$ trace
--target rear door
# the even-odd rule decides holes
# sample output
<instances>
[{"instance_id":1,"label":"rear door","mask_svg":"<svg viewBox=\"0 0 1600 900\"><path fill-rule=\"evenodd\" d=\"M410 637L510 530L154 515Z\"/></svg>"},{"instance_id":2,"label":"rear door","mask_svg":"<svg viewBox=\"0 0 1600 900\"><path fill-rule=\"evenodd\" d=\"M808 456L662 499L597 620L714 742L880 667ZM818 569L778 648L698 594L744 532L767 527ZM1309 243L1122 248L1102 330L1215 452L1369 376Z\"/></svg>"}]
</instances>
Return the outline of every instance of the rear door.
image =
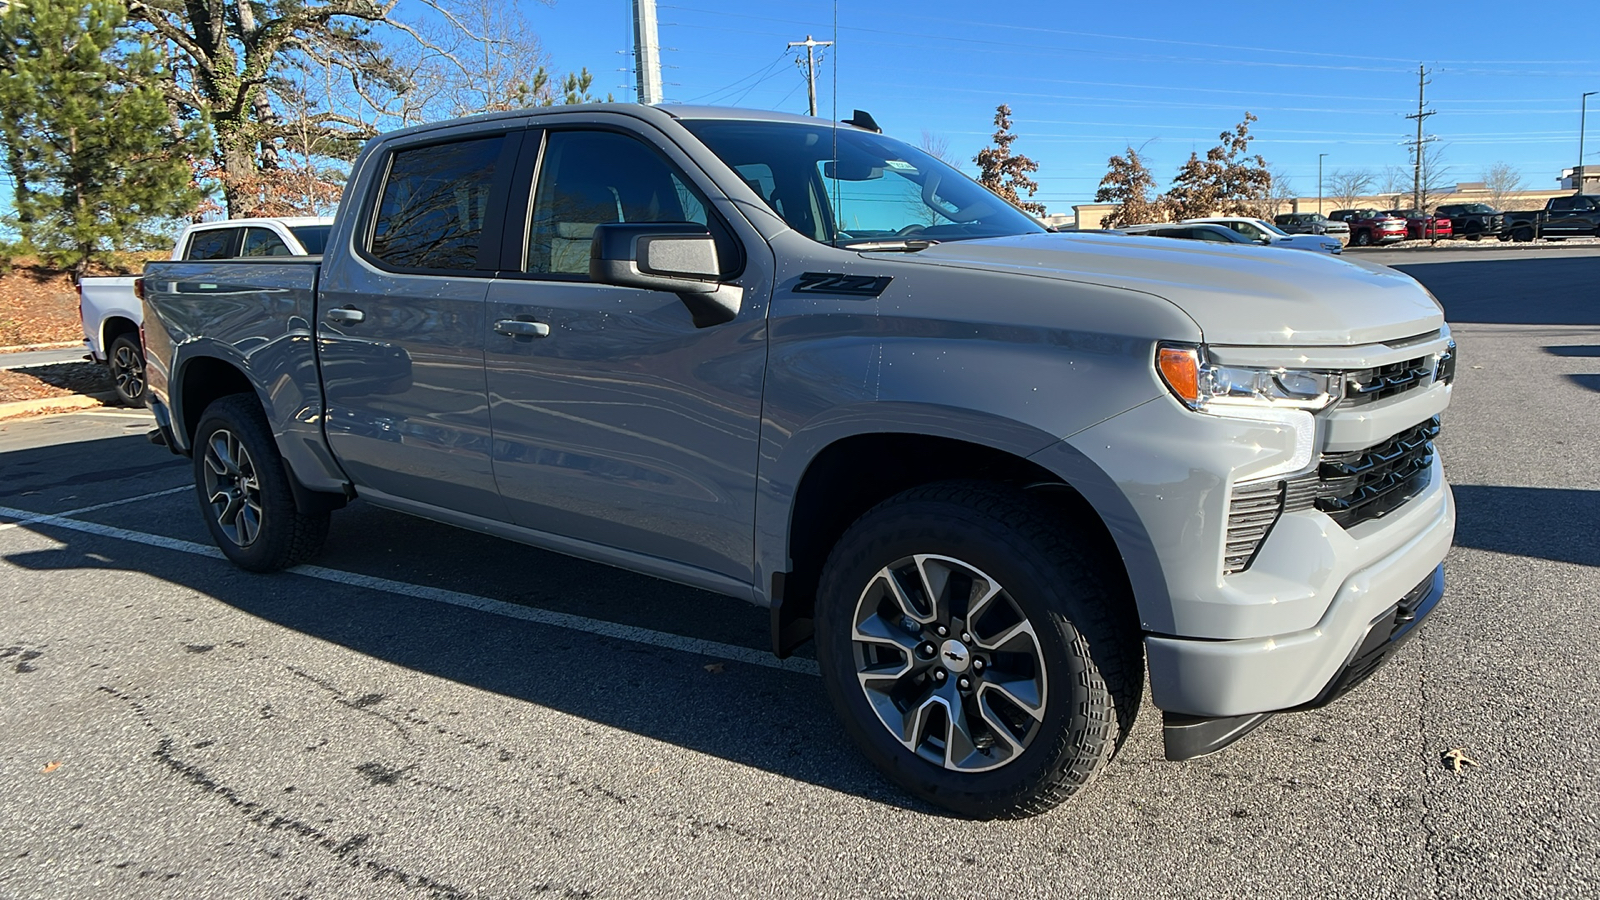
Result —
<instances>
[{"instance_id":1,"label":"rear door","mask_svg":"<svg viewBox=\"0 0 1600 900\"><path fill-rule=\"evenodd\" d=\"M504 202L521 137L520 122L509 132L504 120L422 135L392 146L377 164L383 171L366 197L351 199L348 214L361 216L351 248L335 253L324 271L319 293L316 333L327 408L326 429L329 445L358 488L370 497L499 520L505 518L490 464L491 435L483 366L486 296L497 262Z\"/></svg>"},{"instance_id":2,"label":"rear door","mask_svg":"<svg viewBox=\"0 0 1600 900\"><path fill-rule=\"evenodd\" d=\"M488 390L494 433L494 473L516 524L597 547L688 565L701 574L678 574L679 579L714 587L751 581L758 434L766 353L764 322L772 278L770 252L743 220L717 213L708 199L721 193L672 143L656 133L585 125L551 128L527 140L539 153L525 154L507 221L527 222L526 233L507 241L505 270L489 291ZM588 279L589 240L596 225L611 222L695 222L714 233L725 279L742 289L741 311L732 322L698 329L680 299L672 293L593 284Z\"/></svg>"}]
</instances>

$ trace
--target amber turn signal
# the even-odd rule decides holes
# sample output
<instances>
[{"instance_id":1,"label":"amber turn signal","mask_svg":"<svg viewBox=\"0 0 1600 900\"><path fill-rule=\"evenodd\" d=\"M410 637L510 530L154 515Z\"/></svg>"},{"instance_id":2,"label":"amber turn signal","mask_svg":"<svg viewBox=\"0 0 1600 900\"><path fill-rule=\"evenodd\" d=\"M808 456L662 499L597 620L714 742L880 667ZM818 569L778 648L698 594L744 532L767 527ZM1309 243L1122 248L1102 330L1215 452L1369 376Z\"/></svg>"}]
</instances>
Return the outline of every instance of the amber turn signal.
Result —
<instances>
[{"instance_id":1,"label":"amber turn signal","mask_svg":"<svg viewBox=\"0 0 1600 900\"><path fill-rule=\"evenodd\" d=\"M1198 347L1160 346L1157 355L1157 368L1170 390L1181 400L1192 407L1198 406L1200 399L1200 364Z\"/></svg>"}]
</instances>

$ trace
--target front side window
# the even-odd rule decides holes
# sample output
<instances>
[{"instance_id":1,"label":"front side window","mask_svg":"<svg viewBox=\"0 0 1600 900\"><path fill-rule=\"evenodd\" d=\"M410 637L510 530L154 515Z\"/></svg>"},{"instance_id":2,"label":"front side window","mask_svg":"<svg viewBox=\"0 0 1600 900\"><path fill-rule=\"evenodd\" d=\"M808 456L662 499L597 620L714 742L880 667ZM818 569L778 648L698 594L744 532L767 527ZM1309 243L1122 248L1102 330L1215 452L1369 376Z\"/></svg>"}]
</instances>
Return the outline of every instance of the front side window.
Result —
<instances>
[{"instance_id":1,"label":"front side window","mask_svg":"<svg viewBox=\"0 0 1600 900\"><path fill-rule=\"evenodd\" d=\"M603 131L551 131L547 136L536 185L524 268L528 273L587 277L592 237L597 225L616 223L690 223L706 226L717 241L719 261L725 273L737 268L738 250L721 222L708 214L706 201L658 150L628 135Z\"/></svg>"},{"instance_id":2,"label":"front side window","mask_svg":"<svg viewBox=\"0 0 1600 900\"><path fill-rule=\"evenodd\" d=\"M815 241L840 247L912 239L940 241L1041 233L1045 230L1036 221L945 163L901 141L853 128L836 128L826 123L771 122L736 120L687 120L683 124L725 163L735 170L790 227Z\"/></svg>"},{"instance_id":3,"label":"front side window","mask_svg":"<svg viewBox=\"0 0 1600 900\"><path fill-rule=\"evenodd\" d=\"M234 228L219 228L200 231L192 233L184 258L190 260L209 260L230 258L233 254L234 241L240 229Z\"/></svg>"},{"instance_id":4,"label":"front side window","mask_svg":"<svg viewBox=\"0 0 1600 900\"><path fill-rule=\"evenodd\" d=\"M375 258L398 268L432 270L469 270L477 268L484 226L490 211L496 166L504 137L498 136L406 149L394 152L374 221L370 249Z\"/></svg>"},{"instance_id":5,"label":"front side window","mask_svg":"<svg viewBox=\"0 0 1600 900\"><path fill-rule=\"evenodd\" d=\"M269 229L253 227L246 229L239 255L243 257L272 257L293 255L281 238Z\"/></svg>"}]
</instances>

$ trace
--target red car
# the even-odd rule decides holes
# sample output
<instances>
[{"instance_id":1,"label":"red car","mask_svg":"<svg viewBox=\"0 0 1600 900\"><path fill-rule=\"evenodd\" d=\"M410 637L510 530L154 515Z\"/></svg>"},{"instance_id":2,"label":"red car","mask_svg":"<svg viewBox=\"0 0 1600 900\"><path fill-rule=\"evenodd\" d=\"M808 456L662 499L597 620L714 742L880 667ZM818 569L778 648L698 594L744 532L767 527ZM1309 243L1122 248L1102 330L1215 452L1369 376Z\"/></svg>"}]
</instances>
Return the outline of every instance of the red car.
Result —
<instances>
[{"instance_id":1,"label":"red car","mask_svg":"<svg viewBox=\"0 0 1600 900\"><path fill-rule=\"evenodd\" d=\"M1373 209L1346 209L1336 210L1327 216L1332 220L1348 222L1350 230L1350 243L1357 246L1392 243L1404 240L1407 235L1407 220Z\"/></svg>"},{"instance_id":2,"label":"red car","mask_svg":"<svg viewBox=\"0 0 1600 900\"><path fill-rule=\"evenodd\" d=\"M1384 214L1404 219L1406 223L1406 231L1408 239L1421 239L1430 240L1447 239L1453 237L1453 227L1450 219L1430 214L1422 210L1414 209L1387 210Z\"/></svg>"}]
</instances>

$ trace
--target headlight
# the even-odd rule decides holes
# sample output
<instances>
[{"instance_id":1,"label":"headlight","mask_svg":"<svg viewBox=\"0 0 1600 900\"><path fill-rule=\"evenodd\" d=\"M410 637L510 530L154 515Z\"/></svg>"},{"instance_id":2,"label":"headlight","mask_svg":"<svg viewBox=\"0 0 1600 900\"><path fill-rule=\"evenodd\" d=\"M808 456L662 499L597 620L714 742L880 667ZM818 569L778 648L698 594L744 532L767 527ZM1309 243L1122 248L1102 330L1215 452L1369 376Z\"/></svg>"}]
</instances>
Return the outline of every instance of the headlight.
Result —
<instances>
[{"instance_id":1,"label":"headlight","mask_svg":"<svg viewBox=\"0 0 1600 900\"><path fill-rule=\"evenodd\" d=\"M1191 409L1223 415L1266 409L1316 411L1326 408L1343 397L1344 377L1337 373L1281 368L1269 369L1218 365L1207 360L1203 346L1164 343L1158 345L1156 364L1163 381L1176 397Z\"/></svg>"}]
</instances>

